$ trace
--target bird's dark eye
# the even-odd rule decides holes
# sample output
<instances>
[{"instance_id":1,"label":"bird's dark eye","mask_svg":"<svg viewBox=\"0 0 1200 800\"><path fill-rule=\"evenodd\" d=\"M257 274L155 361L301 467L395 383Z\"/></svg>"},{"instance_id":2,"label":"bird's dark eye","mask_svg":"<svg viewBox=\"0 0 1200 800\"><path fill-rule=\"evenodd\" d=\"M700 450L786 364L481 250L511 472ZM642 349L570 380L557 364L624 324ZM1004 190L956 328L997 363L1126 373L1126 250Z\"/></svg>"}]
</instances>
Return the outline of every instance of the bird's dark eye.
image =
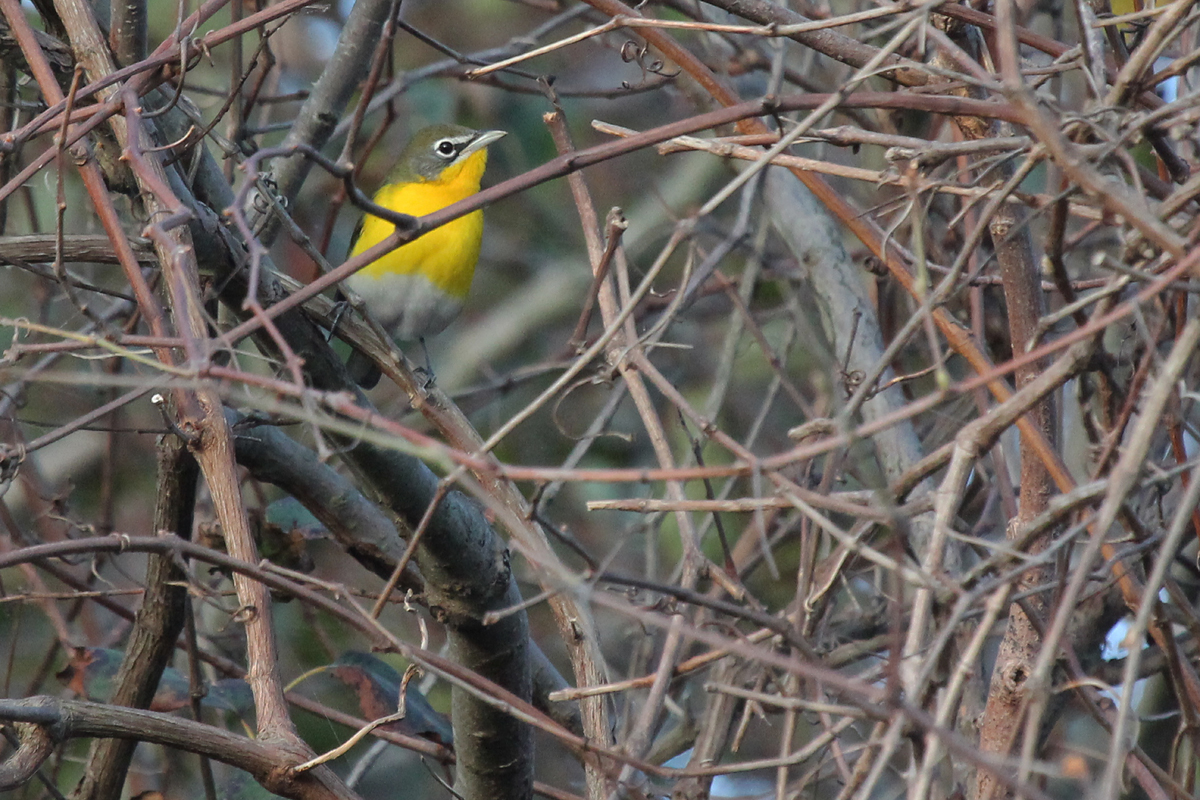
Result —
<instances>
[{"instance_id":1,"label":"bird's dark eye","mask_svg":"<svg viewBox=\"0 0 1200 800\"><path fill-rule=\"evenodd\" d=\"M456 154L456 148L453 142L449 139L445 139L435 143L435 152L439 155L445 157L450 157Z\"/></svg>"}]
</instances>

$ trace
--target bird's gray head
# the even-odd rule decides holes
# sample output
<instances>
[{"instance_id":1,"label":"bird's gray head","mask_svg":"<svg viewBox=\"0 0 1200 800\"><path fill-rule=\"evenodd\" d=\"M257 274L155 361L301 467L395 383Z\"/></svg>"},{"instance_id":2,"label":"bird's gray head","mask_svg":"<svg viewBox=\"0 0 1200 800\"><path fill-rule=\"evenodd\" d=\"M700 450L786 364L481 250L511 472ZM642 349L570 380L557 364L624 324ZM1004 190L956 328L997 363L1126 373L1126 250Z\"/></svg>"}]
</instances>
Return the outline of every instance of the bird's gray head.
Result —
<instances>
[{"instance_id":1,"label":"bird's gray head","mask_svg":"<svg viewBox=\"0 0 1200 800\"><path fill-rule=\"evenodd\" d=\"M418 179L435 180L448 168L465 160L505 135L504 131L480 131L453 124L438 124L424 128L415 134L402 153L390 182Z\"/></svg>"}]
</instances>

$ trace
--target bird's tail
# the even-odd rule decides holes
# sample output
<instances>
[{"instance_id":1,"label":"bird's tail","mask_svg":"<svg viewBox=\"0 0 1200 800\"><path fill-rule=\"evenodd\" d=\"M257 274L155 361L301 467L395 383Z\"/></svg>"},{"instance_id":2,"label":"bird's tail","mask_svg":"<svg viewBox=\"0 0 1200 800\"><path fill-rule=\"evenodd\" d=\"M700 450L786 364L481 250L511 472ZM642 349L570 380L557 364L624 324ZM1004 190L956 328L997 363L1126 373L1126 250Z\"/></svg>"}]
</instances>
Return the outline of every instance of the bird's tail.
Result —
<instances>
[{"instance_id":1,"label":"bird's tail","mask_svg":"<svg viewBox=\"0 0 1200 800\"><path fill-rule=\"evenodd\" d=\"M374 361L357 350L352 350L346 364L346 369L350 376L364 391L372 389L379 383L382 373Z\"/></svg>"},{"instance_id":2,"label":"bird's tail","mask_svg":"<svg viewBox=\"0 0 1200 800\"><path fill-rule=\"evenodd\" d=\"M347 371L352 380L365 390L373 389L378 383L382 374L377 365L369 358L358 351L352 348L346 364ZM335 302L340 307L335 317L330 334L331 339L336 334L338 323L342 315L349 307L349 301L339 287L335 292Z\"/></svg>"}]
</instances>

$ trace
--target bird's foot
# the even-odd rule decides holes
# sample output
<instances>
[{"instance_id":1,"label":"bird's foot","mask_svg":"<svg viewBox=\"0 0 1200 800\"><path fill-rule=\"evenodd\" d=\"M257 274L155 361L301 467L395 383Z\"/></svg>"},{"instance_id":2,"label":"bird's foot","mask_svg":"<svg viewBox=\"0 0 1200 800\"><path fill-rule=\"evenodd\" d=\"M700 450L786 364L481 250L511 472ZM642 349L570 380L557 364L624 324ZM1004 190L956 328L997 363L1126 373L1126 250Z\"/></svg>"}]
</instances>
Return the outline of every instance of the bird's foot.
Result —
<instances>
[{"instance_id":1,"label":"bird's foot","mask_svg":"<svg viewBox=\"0 0 1200 800\"><path fill-rule=\"evenodd\" d=\"M421 387L422 391L428 391L434 387L436 380L425 338L423 336L417 338L423 354L425 363L424 367L419 366L413 369L414 375L423 376Z\"/></svg>"},{"instance_id":2,"label":"bird's foot","mask_svg":"<svg viewBox=\"0 0 1200 800\"><path fill-rule=\"evenodd\" d=\"M433 389L436 383L436 376L432 369L427 366L424 367L418 366L413 369L414 376L418 378L421 391L427 392Z\"/></svg>"},{"instance_id":3,"label":"bird's foot","mask_svg":"<svg viewBox=\"0 0 1200 800\"><path fill-rule=\"evenodd\" d=\"M339 292L336 300L334 304L334 311L329 329L326 334L326 342L329 343L336 335L338 328L343 317L351 307L350 302Z\"/></svg>"}]
</instances>

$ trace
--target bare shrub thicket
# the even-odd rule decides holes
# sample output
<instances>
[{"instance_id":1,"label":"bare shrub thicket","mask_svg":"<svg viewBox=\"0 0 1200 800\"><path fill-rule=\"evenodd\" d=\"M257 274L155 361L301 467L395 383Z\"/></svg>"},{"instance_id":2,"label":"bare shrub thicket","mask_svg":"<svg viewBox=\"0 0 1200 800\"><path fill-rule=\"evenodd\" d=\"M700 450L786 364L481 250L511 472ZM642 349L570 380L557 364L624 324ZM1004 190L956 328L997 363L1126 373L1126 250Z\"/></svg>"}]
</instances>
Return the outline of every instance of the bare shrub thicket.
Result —
<instances>
[{"instance_id":1,"label":"bare shrub thicket","mask_svg":"<svg viewBox=\"0 0 1200 800\"><path fill-rule=\"evenodd\" d=\"M1 786L15 797L254 797L464 797L1090 798L1195 796L1200 738L1195 392L1197 237L1195 2L1113 9L1106 1L961 3L736 0L455 2L163 1L0 0L0 308L4 329L0 519ZM440 120L502 130L481 195L423 219L402 218L391 246L486 205L485 251L465 314L429 345L436 381L414 369L424 354L386 342L333 289L365 259L346 260L352 229L411 131ZM367 396L341 367L351 346L378 360L387 378Z\"/></svg>"}]
</instances>

